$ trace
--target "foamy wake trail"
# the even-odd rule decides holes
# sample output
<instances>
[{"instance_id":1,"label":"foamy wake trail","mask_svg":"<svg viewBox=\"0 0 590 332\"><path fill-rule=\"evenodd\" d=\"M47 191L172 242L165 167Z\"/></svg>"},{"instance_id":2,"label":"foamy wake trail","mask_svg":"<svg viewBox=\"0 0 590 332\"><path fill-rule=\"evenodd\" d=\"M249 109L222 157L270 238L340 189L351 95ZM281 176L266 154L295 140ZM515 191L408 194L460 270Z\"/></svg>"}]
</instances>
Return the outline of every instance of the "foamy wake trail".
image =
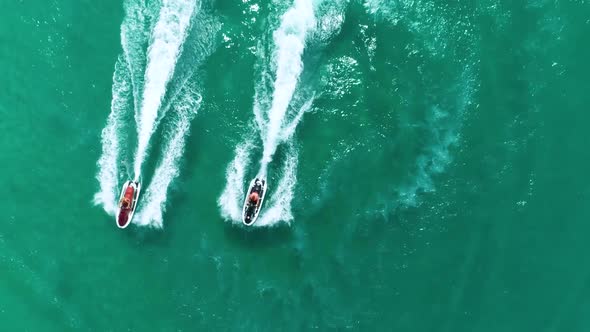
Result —
<instances>
[{"instance_id":1,"label":"foamy wake trail","mask_svg":"<svg viewBox=\"0 0 590 332\"><path fill-rule=\"evenodd\" d=\"M258 226L268 226L280 221L288 222L293 218L291 214L291 203L293 196L293 189L296 183L296 170L298 162L298 154L293 143L289 140L294 134L297 125L300 121L304 113L308 112L311 108L315 97L311 96L297 111L291 120L281 131L280 139L283 141L288 141L288 146L287 157L284 162L280 179L276 188L272 194L272 206L266 208L257 223Z\"/></svg>"},{"instance_id":2,"label":"foamy wake trail","mask_svg":"<svg viewBox=\"0 0 590 332\"><path fill-rule=\"evenodd\" d=\"M222 194L217 201L221 209L221 213L224 218L241 224L242 206L245 193L244 183L246 170L250 164L250 151L253 147L253 143L251 139L247 139L242 144L238 145L235 151L235 156L233 160L226 169L226 185Z\"/></svg>"},{"instance_id":3,"label":"foamy wake trail","mask_svg":"<svg viewBox=\"0 0 590 332\"><path fill-rule=\"evenodd\" d=\"M116 211L116 198L118 187L118 175L119 153L120 139L117 133L123 130L125 121L122 118L129 107L129 100L132 93L132 88L127 65L121 56L116 63L113 78L111 110L107 120L107 125L103 130L101 135L102 153L98 163L98 172L96 176L100 186L99 192L94 195L94 204L103 206L104 210L108 213L114 215Z\"/></svg>"},{"instance_id":4,"label":"foamy wake trail","mask_svg":"<svg viewBox=\"0 0 590 332\"><path fill-rule=\"evenodd\" d=\"M258 220L254 225L257 226L269 226L281 221L289 222L293 217L291 213L291 203L293 196L293 190L296 183L296 171L298 160L298 155L293 143L288 141L287 156L282 168L281 177L276 187L269 183L269 192L265 201L265 205ZM221 209L221 213L224 218L238 224L242 223L242 211L245 194L245 178L246 172L251 163L250 152L254 145L252 137L244 141L236 148L234 160L228 166L226 172L226 185L222 194L218 200L218 204ZM304 103L294 116L294 120L290 122L290 126L286 127L281 134L283 140L287 140L293 135L297 123L302 116L306 112L312 107L313 97Z\"/></svg>"},{"instance_id":5,"label":"foamy wake trail","mask_svg":"<svg viewBox=\"0 0 590 332\"><path fill-rule=\"evenodd\" d=\"M280 27L272 34L275 45L274 58L276 65L276 78L274 82L271 108L268 112L268 123L265 130L266 135L263 141L264 149L261 164L261 174L264 175L277 147L283 140L281 132L285 123L285 116L303 69L302 57L308 32L315 27L316 22L314 14L313 4L311 0L295 0L294 4L282 17ZM294 119L300 121L300 116ZM292 121L289 126L293 125Z\"/></svg>"},{"instance_id":6,"label":"foamy wake trail","mask_svg":"<svg viewBox=\"0 0 590 332\"><path fill-rule=\"evenodd\" d=\"M181 52L181 48L195 8L195 0L163 0L158 20L154 28L148 53L147 67L145 74L145 83L138 125L138 146L134 162L135 179L139 179L141 168L146 156L150 138L153 134L161 103L166 91L166 86L172 75L178 58Z\"/></svg>"},{"instance_id":7,"label":"foamy wake trail","mask_svg":"<svg viewBox=\"0 0 590 332\"><path fill-rule=\"evenodd\" d=\"M265 207L261 212L260 216L253 226L262 227L270 226L282 221L287 222L291 221L293 218L291 211L291 202L293 198L294 188L296 184L296 173L298 161L298 155L293 143L288 143L287 157L283 164L281 172L281 177L276 186L273 186L273 192L269 193L265 201ZM222 194L218 200L222 215L226 220L230 220L236 224L242 224L242 216L243 202L245 195L245 179L246 172L251 162L250 150L252 149L253 143L252 139L247 139L236 148L234 160L228 166L226 172L226 185Z\"/></svg>"},{"instance_id":8,"label":"foamy wake trail","mask_svg":"<svg viewBox=\"0 0 590 332\"><path fill-rule=\"evenodd\" d=\"M165 210L168 189L171 183L179 175L179 163L184 151L185 140L190 128L190 124L196 113L200 104L201 97L187 88L182 88L182 99L174 106L175 118L168 133L169 137L168 143L163 151L163 158L155 171L154 176L141 201L138 215L133 222L139 225L161 228L163 224L163 214Z\"/></svg>"},{"instance_id":9,"label":"foamy wake trail","mask_svg":"<svg viewBox=\"0 0 590 332\"><path fill-rule=\"evenodd\" d=\"M298 108L294 108L291 103L303 69L302 57L308 35L317 25L312 0L295 0L294 5L283 14L279 28L273 34L274 47L273 60L276 69L272 98L268 96L266 80L269 76L263 71L262 81L256 88L255 101L253 110L263 144L263 154L260 164L259 177L267 178L267 169L279 145L291 138L304 113L311 108L313 97ZM293 218L291 212L291 203L293 196L293 189L296 183L297 153L294 145L290 141L286 159L283 164L281 177L275 187L270 183L262 212L255 226L269 226L281 221L289 221ZM223 217L241 224L243 203L245 192L245 177L250 161L250 151L253 146L252 139L247 139L236 148L235 157L226 170L227 184L218 201ZM288 111L291 104L291 112Z\"/></svg>"},{"instance_id":10,"label":"foamy wake trail","mask_svg":"<svg viewBox=\"0 0 590 332\"><path fill-rule=\"evenodd\" d=\"M273 193L269 198L266 207L262 210L258 220L252 225L258 227L263 227L270 226L282 221L289 223L293 218L291 211L291 203L293 198L295 185L297 181L296 176L298 161L298 154L293 143L289 143L288 148L287 157L283 165L281 177Z\"/></svg>"},{"instance_id":11,"label":"foamy wake trail","mask_svg":"<svg viewBox=\"0 0 590 332\"><path fill-rule=\"evenodd\" d=\"M289 123L285 125L281 131L280 139L283 141L290 139L294 132L304 113L308 112L311 108L314 100L314 96L313 96L302 105L296 113L293 118Z\"/></svg>"}]
</instances>

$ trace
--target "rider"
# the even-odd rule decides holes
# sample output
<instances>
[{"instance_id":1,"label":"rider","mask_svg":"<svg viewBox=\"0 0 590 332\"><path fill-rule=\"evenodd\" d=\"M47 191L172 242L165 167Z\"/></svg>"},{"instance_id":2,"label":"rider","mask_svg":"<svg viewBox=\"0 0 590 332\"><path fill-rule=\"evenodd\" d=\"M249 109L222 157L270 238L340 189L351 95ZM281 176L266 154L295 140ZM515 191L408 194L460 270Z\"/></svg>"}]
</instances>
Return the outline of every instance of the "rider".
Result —
<instances>
[{"instance_id":1,"label":"rider","mask_svg":"<svg viewBox=\"0 0 590 332\"><path fill-rule=\"evenodd\" d=\"M259 196L257 192L254 192L249 195L249 203L253 205L257 205L259 200Z\"/></svg>"},{"instance_id":2,"label":"rider","mask_svg":"<svg viewBox=\"0 0 590 332\"><path fill-rule=\"evenodd\" d=\"M127 198L123 198L121 202L121 207L124 209L128 209L130 204L130 200Z\"/></svg>"},{"instance_id":3,"label":"rider","mask_svg":"<svg viewBox=\"0 0 590 332\"><path fill-rule=\"evenodd\" d=\"M129 209L131 205L131 201L133 197L134 192L134 188L132 186L128 186L120 203L120 207L124 209Z\"/></svg>"}]
</instances>

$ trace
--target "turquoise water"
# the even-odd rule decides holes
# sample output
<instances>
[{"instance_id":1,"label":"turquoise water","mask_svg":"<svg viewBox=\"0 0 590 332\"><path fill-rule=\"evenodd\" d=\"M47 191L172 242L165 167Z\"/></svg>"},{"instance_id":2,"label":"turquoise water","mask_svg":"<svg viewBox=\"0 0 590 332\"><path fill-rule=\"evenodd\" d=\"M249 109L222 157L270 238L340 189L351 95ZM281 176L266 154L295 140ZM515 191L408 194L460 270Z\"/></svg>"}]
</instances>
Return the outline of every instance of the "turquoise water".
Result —
<instances>
[{"instance_id":1,"label":"turquoise water","mask_svg":"<svg viewBox=\"0 0 590 332\"><path fill-rule=\"evenodd\" d=\"M585 331L589 328L590 268L586 262L590 188L584 181L590 160L586 139L590 47L585 42L590 26L590 1L461 1L452 3L399 0L337 1L248 1L232 2L184 0L64 1L7 2L0 25L0 116L2 165L0 199L4 217L0 232L0 326L3 330L54 331L190 331L194 330L293 331ZM141 176L143 187L138 211L129 229L117 229L112 212L123 181ZM257 227L243 228L239 216L247 184L258 174L266 174L270 186Z\"/></svg>"}]
</instances>

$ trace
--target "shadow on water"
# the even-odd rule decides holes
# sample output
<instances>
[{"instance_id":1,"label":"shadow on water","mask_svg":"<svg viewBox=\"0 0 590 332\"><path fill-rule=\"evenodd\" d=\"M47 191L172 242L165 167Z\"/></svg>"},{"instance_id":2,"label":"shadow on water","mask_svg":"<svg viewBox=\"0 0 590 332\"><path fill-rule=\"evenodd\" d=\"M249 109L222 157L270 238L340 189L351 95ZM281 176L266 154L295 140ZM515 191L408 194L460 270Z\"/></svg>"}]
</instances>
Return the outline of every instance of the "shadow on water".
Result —
<instances>
[{"instance_id":1,"label":"shadow on water","mask_svg":"<svg viewBox=\"0 0 590 332\"><path fill-rule=\"evenodd\" d=\"M236 243L246 248L253 249L263 249L273 247L278 247L291 242L293 239L293 233L290 226L283 224L277 226L260 228L261 227L248 227L240 225L236 225L226 222L224 225L224 231L225 235L231 243Z\"/></svg>"}]
</instances>

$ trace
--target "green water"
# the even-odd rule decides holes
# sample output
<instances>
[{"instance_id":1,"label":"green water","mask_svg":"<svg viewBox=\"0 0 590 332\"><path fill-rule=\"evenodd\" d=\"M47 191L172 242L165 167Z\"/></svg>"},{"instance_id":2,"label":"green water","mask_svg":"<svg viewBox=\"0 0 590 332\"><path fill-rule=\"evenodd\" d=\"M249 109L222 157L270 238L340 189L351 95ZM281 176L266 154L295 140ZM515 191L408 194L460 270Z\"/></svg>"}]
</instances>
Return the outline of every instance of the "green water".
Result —
<instances>
[{"instance_id":1,"label":"green water","mask_svg":"<svg viewBox=\"0 0 590 332\"><path fill-rule=\"evenodd\" d=\"M245 167L240 191L258 171L264 137L255 120L255 104L268 111L278 64L272 60L276 46L272 34L280 28L292 1L205 1L196 7L159 111L169 108L151 137L148 157L141 167L145 195L139 209L149 206L150 185L182 123L185 106L196 112L170 169L176 174L164 189L162 224L140 214L129 228L119 231L112 217L92 201L101 188L98 163L105 147L100 139L116 95L122 95L123 130L116 132L119 142L115 190L132 174L137 138L133 86L141 102L150 38L162 6L181 1L147 1L142 22L130 20L129 7L118 1L34 1L5 2L0 22L0 150L2 158L0 200L3 213L0 235L0 330L13 331L235 331L585 331L590 329L590 267L586 262L590 190L584 174L590 165L587 137L590 46L586 42L590 26L590 2L585 0L473 1L412 1L406 0L314 2L314 26L307 34L301 74L286 117L290 120L307 101L312 102L291 136L279 144L268 169L269 192L263 208L265 227L246 228L228 218L223 194L229 186L232 160ZM236 158L236 149L250 142L250 158ZM115 76L133 88L126 93L112 80ZM122 42L122 26L132 27L126 34ZM127 58L122 45L132 45ZM281 179L291 181L281 188Z\"/></svg>"}]
</instances>

